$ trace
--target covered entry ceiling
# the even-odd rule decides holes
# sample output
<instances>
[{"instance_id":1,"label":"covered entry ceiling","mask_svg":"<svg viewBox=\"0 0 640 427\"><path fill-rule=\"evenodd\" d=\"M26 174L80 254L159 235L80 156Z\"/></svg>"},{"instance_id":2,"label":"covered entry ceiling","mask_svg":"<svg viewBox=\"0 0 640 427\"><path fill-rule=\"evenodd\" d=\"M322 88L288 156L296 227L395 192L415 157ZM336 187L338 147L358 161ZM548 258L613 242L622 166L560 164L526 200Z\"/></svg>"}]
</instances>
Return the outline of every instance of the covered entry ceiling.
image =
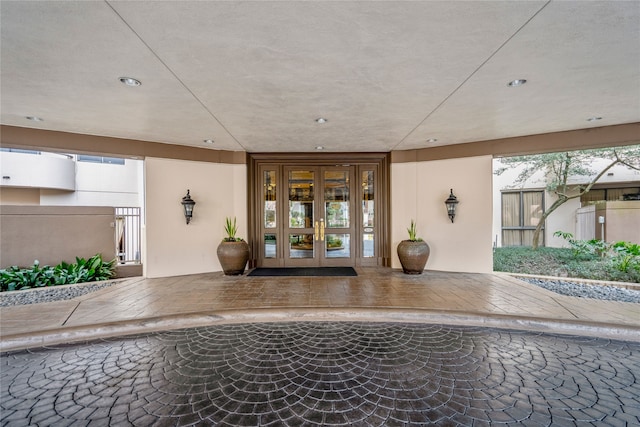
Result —
<instances>
[{"instance_id":1,"label":"covered entry ceiling","mask_svg":"<svg viewBox=\"0 0 640 427\"><path fill-rule=\"evenodd\" d=\"M640 121L640 1L391 1L387 2L323 1L192 1L168 2L140 1L1 1L1 122L8 125L237 151L260 152L314 152L319 145L327 151L354 152L404 150L636 122ZM129 88L119 81L120 76L139 79L143 85ZM517 88L506 85L515 79L528 80ZM26 116L40 117L43 121L27 121Z\"/></svg>"}]
</instances>

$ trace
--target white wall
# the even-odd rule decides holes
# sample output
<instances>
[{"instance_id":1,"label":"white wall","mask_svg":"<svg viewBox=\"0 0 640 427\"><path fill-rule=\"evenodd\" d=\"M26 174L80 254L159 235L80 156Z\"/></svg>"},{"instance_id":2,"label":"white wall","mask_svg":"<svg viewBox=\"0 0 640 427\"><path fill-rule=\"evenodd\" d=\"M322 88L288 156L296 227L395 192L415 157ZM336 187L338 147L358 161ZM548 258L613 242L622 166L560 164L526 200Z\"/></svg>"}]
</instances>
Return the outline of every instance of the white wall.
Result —
<instances>
[{"instance_id":1,"label":"white wall","mask_svg":"<svg viewBox=\"0 0 640 427\"><path fill-rule=\"evenodd\" d=\"M396 249L399 242L408 238L407 229L412 218L417 221L418 236L423 238L430 246L431 253L425 269L431 270L491 273L493 264L492 241L492 156L481 156L468 158L422 162L398 163L391 164L392 222L392 268L401 268L397 255ZM444 202L448 198L451 187L459 201L454 224L449 220Z\"/></svg>"},{"instance_id":2,"label":"white wall","mask_svg":"<svg viewBox=\"0 0 640 427\"><path fill-rule=\"evenodd\" d=\"M129 159L125 159L125 165L85 162L76 162L75 192L69 192L41 189L40 205L94 206L137 207L142 207L143 195L141 188L143 169L143 161Z\"/></svg>"},{"instance_id":3,"label":"white wall","mask_svg":"<svg viewBox=\"0 0 640 427\"><path fill-rule=\"evenodd\" d=\"M12 152L0 152L0 173L1 177L0 186L7 188L49 188L69 191L73 191L75 187L75 162L71 156L51 153L36 154Z\"/></svg>"},{"instance_id":4,"label":"white wall","mask_svg":"<svg viewBox=\"0 0 640 427\"><path fill-rule=\"evenodd\" d=\"M222 271L216 255L217 246L224 236L224 217L236 217L239 225L238 237L247 238L247 196L246 165L224 164L151 158L146 158L145 163L146 200L145 204L146 212L146 256L143 262L146 276L151 278ZM188 188L195 204L192 222L187 226L184 215L181 200Z\"/></svg>"},{"instance_id":5,"label":"white wall","mask_svg":"<svg viewBox=\"0 0 640 427\"><path fill-rule=\"evenodd\" d=\"M564 238L552 236L557 231L568 232L576 236L577 232L577 221L576 212L581 206L580 198L576 198L566 202L558 208L546 219L545 239L546 237L545 246L550 247L565 247L569 245ZM545 191L545 208L548 209L558 197Z\"/></svg>"}]
</instances>

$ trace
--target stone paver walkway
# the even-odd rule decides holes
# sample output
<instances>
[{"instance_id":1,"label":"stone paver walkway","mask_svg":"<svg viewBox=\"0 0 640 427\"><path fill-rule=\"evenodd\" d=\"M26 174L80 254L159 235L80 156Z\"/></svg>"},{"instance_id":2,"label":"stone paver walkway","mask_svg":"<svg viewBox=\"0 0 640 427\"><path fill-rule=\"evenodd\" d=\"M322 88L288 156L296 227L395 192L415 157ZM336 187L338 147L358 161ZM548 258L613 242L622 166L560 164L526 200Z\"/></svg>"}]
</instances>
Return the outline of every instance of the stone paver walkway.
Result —
<instances>
[{"instance_id":1,"label":"stone paver walkway","mask_svg":"<svg viewBox=\"0 0 640 427\"><path fill-rule=\"evenodd\" d=\"M625 426L640 425L640 305L562 296L504 275L429 272L413 277L385 268L358 269L359 277L342 278L226 277L218 273L156 279L130 279L73 300L1 308L0 403L2 426L45 425L155 425L288 426L311 425L348 426L385 426L586 425Z\"/></svg>"},{"instance_id":2,"label":"stone paver walkway","mask_svg":"<svg viewBox=\"0 0 640 427\"><path fill-rule=\"evenodd\" d=\"M131 279L73 300L0 308L0 349L6 350L75 340L238 321L341 319L383 320L494 326L556 332L564 332L640 340L640 304L613 302L562 296L505 275L433 272L429 271L417 276L386 268L358 268L358 277L227 277L220 273L214 273L155 279Z\"/></svg>"},{"instance_id":3,"label":"stone paver walkway","mask_svg":"<svg viewBox=\"0 0 640 427\"><path fill-rule=\"evenodd\" d=\"M363 322L282 322L220 325L172 331L51 348L6 353L0 358L2 426L51 425L185 426L206 425L235 426L416 426L433 425L456 426L559 426L570 425L633 426L640 424L640 343L624 342L461 326Z\"/></svg>"}]
</instances>

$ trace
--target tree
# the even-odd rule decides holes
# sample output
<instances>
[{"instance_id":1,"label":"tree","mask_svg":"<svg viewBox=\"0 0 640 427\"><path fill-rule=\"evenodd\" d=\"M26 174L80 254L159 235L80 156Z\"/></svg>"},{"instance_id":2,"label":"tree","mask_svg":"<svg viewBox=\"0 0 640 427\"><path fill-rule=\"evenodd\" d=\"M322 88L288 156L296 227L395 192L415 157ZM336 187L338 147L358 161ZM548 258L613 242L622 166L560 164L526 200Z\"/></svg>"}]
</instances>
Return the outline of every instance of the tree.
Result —
<instances>
[{"instance_id":1,"label":"tree","mask_svg":"<svg viewBox=\"0 0 640 427\"><path fill-rule=\"evenodd\" d=\"M587 192L614 166L621 165L629 169L640 170L640 145L631 145L633 146L551 153L523 156L510 157L501 159L502 167L495 171L495 175L501 175L504 171L516 168L522 168L513 186L522 185L537 172L543 172L546 180L546 190L550 193L555 194L557 198L543 213L534 232L532 244L534 250L538 248L540 233L547 217L567 201L580 197ZM592 169L594 161L602 159L608 160L607 164L599 170ZM571 181L578 179L579 183L572 184Z\"/></svg>"}]
</instances>

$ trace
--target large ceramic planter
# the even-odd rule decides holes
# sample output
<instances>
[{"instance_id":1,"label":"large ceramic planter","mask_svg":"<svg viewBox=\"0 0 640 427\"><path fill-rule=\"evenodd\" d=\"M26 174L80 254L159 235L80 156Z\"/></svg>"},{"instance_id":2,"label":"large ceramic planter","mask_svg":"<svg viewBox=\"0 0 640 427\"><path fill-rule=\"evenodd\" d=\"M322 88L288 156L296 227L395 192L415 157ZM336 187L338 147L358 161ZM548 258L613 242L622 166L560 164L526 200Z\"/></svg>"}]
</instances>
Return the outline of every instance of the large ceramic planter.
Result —
<instances>
[{"instance_id":1,"label":"large ceramic planter","mask_svg":"<svg viewBox=\"0 0 640 427\"><path fill-rule=\"evenodd\" d=\"M430 246L424 241L420 241L402 240L397 247L397 251L404 273L409 274L422 274L430 253Z\"/></svg>"},{"instance_id":2,"label":"large ceramic planter","mask_svg":"<svg viewBox=\"0 0 640 427\"><path fill-rule=\"evenodd\" d=\"M225 275L241 275L244 273L246 265L250 255L249 247L248 243L244 241L228 242L222 241L217 248L217 255Z\"/></svg>"}]
</instances>

